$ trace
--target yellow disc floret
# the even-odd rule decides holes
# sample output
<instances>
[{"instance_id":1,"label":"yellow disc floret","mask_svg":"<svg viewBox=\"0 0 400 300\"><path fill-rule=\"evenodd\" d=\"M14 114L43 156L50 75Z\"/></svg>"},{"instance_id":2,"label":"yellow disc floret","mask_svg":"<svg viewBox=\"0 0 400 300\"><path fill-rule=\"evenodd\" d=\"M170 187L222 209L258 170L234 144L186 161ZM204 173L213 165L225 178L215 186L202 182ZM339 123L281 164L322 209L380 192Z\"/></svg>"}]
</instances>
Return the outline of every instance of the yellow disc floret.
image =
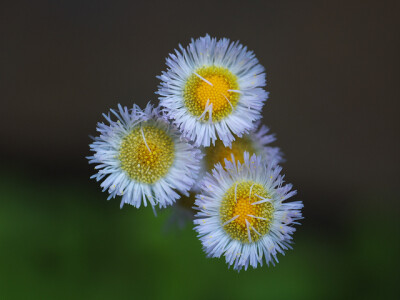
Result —
<instances>
[{"instance_id":1,"label":"yellow disc floret","mask_svg":"<svg viewBox=\"0 0 400 300\"><path fill-rule=\"evenodd\" d=\"M273 213L273 205L269 201L260 203L256 203L268 198L269 198L267 190L260 184L252 181L240 181L242 182L237 182L230 187L224 195L221 204L220 210L221 222L225 231L234 239L244 243L254 242L258 240L269 231L270 225L272 221Z\"/></svg>"},{"instance_id":2,"label":"yellow disc floret","mask_svg":"<svg viewBox=\"0 0 400 300\"><path fill-rule=\"evenodd\" d=\"M188 79L184 88L183 95L185 105L188 110L193 116L200 117L207 108L207 101L208 103L208 111L202 118L202 120L208 120L211 112L213 121L219 121L228 116L234 110L238 103L240 95L238 92L239 88L237 77L226 68L215 66L207 66L196 70Z\"/></svg>"},{"instance_id":3,"label":"yellow disc floret","mask_svg":"<svg viewBox=\"0 0 400 300\"><path fill-rule=\"evenodd\" d=\"M245 136L241 138L237 138L232 143L231 148L224 146L220 140L216 141L215 146L212 146L205 148L205 159L207 171L211 171L216 163L220 163L224 166L225 164L224 159L228 159L227 160L232 162L231 155L232 154L234 155L234 159L239 161L243 163L244 152L247 151L251 156L254 152L257 156L258 154L254 145L254 144L249 136Z\"/></svg>"},{"instance_id":4,"label":"yellow disc floret","mask_svg":"<svg viewBox=\"0 0 400 300\"><path fill-rule=\"evenodd\" d=\"M174 160L174 144L172 139L165 130L159 128L153 124L148 124L144 123L135 127L123 140L119 152L119 159L121 163L121 167L128 175L132 179L142 183L154 184L154 183L167 174Z\"/></svg>"}]
</instances>

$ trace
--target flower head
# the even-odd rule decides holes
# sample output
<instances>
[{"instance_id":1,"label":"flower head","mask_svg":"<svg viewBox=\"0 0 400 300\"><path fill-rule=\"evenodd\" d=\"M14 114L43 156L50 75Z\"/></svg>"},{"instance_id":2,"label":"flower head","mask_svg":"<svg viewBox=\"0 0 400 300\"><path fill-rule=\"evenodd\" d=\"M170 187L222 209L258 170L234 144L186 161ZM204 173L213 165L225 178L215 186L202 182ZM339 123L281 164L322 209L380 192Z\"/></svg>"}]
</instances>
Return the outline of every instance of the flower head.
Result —
<instances>
[{"instance_id":1,"label":"flower head","mask_svg":"<svg viewBox=\"0 0 400 300\"><path fill-rule=\"evenodd\" d=\"M148 104L143 111L136 105L130 110L126 107L118 106L118 111L109 110L118 119L115 121L111 120L111 114L103 115L109 124L98 123L97 131L101 134L94 138L94 142L90 145L90 149L94 152L93 156L88 157L90 163L99 164L94 168L99 171L91 177L98 181L105 178L101 185L103 191L107 190L110 194L109 199L118 195L122 196L121 207L125 202L139 208L142 203L147 207L147 200L153 206L158 205L162 207L173 204L179 197L178 192L186 195L194 183L198 172L201 155L200 151L181 139L179 131L171 125L157 107Z\"/></svg>"},{"instance_id":2,"label":"flower head","mask_svg":"<svg viewBox=\"0 0 400 300\"><path fill-rule=\"evenodd\" d=\"M270 162L274 161L278 163L283 162L282 153L279 148L270 146L276 139L274 134L269 134L269 128L264 125L256 124L256 127L247 134L243 135L241 138L237 138L232 142L231 147L225 147L219 140L214 145L203 149L205 156L203 160L204 164L203 169L210 173L216 163L224 164L225 159L229 160L233 163L232 156L233 153L234 160L239 160L243 165L244 152L248 152L250 155L255 154L261 157L263 161Z\"/></svg>"},{"instance_id":3,"label":"flower head","mask_svg":"<svg viewBox=\"0 0 400 300\"><path fill-rule=\"evenodd\" d=\"M253 122L259 119L262 107L268 95L263 88L266 83L264 68L259 64L252 51L248 51L246 47L238 43L225 38L218 40L207 35L206 36L192 41L185 50L181 45L180 51L176 50L174 54L170 54L166 62L168 69L158 77L161 81L158 93L160 97L160 102L169 118L173 119L184 135L194 142L196 146L210 146L210 141L214 144L218 137L228 147L234 139L234 134L240 136L253 128Z\"/></svg>"},{"instance_id":4,"label":"flower head","mask_svg":"<svg viewBox=\"0 0 400 300\"><path fill-rule=\"evenodd\" d=\"M297 220L302 219L301 209L303 205L301 201L289 202L284 202L296 193L290 184L283 185L283 178L280 174L282 168L273 163L266 164L259 156L254 155L250 158L249 154L245 151L243 163L225 160L225 169L221 164L217 164L211 174L207 174L202 183L202 189L196 200L195 204L199 212L196 214L194 222L204 249L209 257L218 257L224 255L229 266L233 265L235 269L239 270L243 268L247 269L250 264L254 269L264 261L268 264L277 261L277 253L282 253L291 247L292 235L295 230L291 225L298 224Z\"/></svg>"}]
</instances>

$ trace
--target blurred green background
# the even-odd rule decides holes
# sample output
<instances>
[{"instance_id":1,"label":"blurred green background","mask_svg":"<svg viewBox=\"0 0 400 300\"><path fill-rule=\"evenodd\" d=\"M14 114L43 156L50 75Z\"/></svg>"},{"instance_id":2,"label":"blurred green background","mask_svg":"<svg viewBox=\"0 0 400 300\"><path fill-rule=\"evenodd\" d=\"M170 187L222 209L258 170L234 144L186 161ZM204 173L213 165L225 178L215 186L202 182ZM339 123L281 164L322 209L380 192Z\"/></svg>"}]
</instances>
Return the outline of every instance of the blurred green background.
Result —
<instances>
[{"instance_id":1,"label":"blurred green background","mask_svg":"<svg viewBox=\"0 0 400 300\"><path fill-rule=\"evenodd\" d=\"M399 73L399 1L236 1L149 1L140 3L132 1L40 1L0 2L0 79L1 105L0 132L1 140L0 195L0 299L154 299L397 299L399 292L399 230L399 157L400 149L398 112L400 108ZM191 39L206 34L240 41L253 50L267 70L269 98L263 111L264 121L279 138L275 145L281 147L288 161L283 166L286 177L299 192L295 199L304 201L304 219L294 236L294 249L279 257L280 264L239 273L228 269L223 259L206 259L191 223L182 229L170 222L172 210L160 211L156 218L150 208L137 209L127 206L120 210L118 200L106 201L107 195L101 192L98 183L88 179L94 171L85 158L89 153L89 134L94 135L96 122L101 121L101 114L118 103L131 106L134 102L142 106L149 100L156 104L157 75L165 68L164 59L180 43L186 45Z\"/></svg>"},{"instance_id":2,"label":"blurred green background","mask_svg":"<svg viewBox=\"0 0 400 300\"><path fill-rule=\"evenodd\" d=\"M345 217L332 208L327 219L333 223L318 222L319 217L309 212L310 203L305 199L304 220L295 235L294 249L279 257L280 263L273 267L262 267L239 272L229 270L223 259L206 259L190 223L182 230L170 223L171 210L161 211L156 218L150 208L139 210L126 206L120 211L118 201L105 202L105 196L87 183L74 180L49 180L45 182L27 174L17 174L15 170L1 176L0 187L7 202L2 201L0 207L0 238L1 252L0 290L2 299L69 299L73 298L106 299L123 298L146 299L395 299L398 294L398 278L400 245L398 237L400 233L397 211L382 205L391 194L359 195L358 207L350 209L347 205L336 209L346 209Z\"/></svg>"}]
</instances>

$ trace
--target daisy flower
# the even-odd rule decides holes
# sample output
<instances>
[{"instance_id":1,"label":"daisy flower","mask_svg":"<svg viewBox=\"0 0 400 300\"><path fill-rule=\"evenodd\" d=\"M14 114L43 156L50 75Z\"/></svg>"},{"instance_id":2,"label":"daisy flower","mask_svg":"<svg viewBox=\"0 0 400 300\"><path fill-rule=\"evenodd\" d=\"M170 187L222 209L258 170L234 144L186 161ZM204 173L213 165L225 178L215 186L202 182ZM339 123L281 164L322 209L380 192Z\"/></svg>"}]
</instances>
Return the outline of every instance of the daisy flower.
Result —
<instances>
[{"instance_id":1,"label":"daisy flower","mask_svg":"<svg viewBox=\"0 0 400 300\"><path fill-rule=\"evenodd\" d=\"M204 249L209 257L219 257L224 255L228 266L233 265L235 270L247 269L250 264L254 269L265 262L274 264L274 260L278 263L277 254L291 248L292 236L295 230L292 224L300 224L296 221L303 218L300 209L304 206L301 201L284 202L296 193L290 184L283 185L283 178L280 174L281 168L273 163L266 165L259 155L250 157L247 151L244 155L244 163L226 161L225 169L218 163L211 174L207 174L202 183L202 191L196 198L195 204L198 212L195 217L195 229L198 233Z\"/></svg>"},{"instance_id":2,"label":"daisy flower","mask_svg":"<svg viewBox=\"0 0 400 300\"><path fill-rule=\"evenodd\" d=\"M143 111L135 104L131 110L118 104L118 111L109 110L118 120L112 121L110 113L103 115L108 124L98 123L97 130L100 134L89 147L94 154L88 157L90 163L98 164L94 169L99 171L91 177L98 181L104 179L101 184L103 191L108 190L109 194L108 200L118 195L122 196L121 207L127 203L139 208L142 204L147 207L147 201L153 206L158 205L162 207L173 204L179 197L178 192L187 195L195 180L200 167L201 152L180 138L180 133L175 127L170 125L165 116L161 113L159 108L148 104Z\"/></svg>"},{"instance_id":3,"label":"daisy flower","mask_svg":"<svg viewBox=\"0 0 400 300\"><path fill-rule=\"evenodd\" d=\"M253 122L261 118L260 112L269 94L263 88L266 84L264 69L259 63L252 51L248 51L246 47L238 43L225 38L218 40L207 35L206 36L192 41L185 50L182 46L167 58L166 62L168 69L158 77L161 81L158 92L161 104L168 116L179 128L183 135L194 141L196 146L210 146L210 141L214 144L217 139L221 139L225 146L229 146L234 139L234 135L240 136L250 130L254 126Z\"/></svg>"},{"instance_id":4,"label":"daisy flower","mask_svg":"<svg viewBox=\"0 0 400 300\"><path fill-rule=\"evenodd\" d=\"M208 147L203 149L205 156L203 160L203 167L204 171L209 172L213 169L215 164L218 163L224 164L224 158L231 161L232 153L234 158L239 160L243 165L243 156L244 152L249 152L249 154L255 154L261 157L263 161L270 162L274 161L278 163L283 162L282 153L278 147L271 147L270 144L276 140L275 134L269 134L269 128L258 123L254 129L248 134L244 135L240 138L237 138L232 142L231 147L225 147L221 141L217 141L214 146Z\"/></svg>"}]
</instances>

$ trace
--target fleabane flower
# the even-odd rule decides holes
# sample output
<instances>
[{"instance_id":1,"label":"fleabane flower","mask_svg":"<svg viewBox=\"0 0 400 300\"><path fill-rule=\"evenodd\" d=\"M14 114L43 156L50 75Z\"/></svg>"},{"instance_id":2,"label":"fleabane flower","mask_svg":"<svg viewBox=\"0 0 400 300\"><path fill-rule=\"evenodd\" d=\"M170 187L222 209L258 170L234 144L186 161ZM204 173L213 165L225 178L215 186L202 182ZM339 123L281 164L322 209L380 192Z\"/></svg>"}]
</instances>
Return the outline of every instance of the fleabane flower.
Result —
<instances>
[{"instance_id":1,"label":"fleabane flower","mask_svg":"<svg viewBox=\"0 0 400 300\"><path fill-rule=\"evenodd\" d=\"M261 109L269 94L263 88L266 84L264 69L259 63L252 51L248 51L246 47L236 42L232 42L226 38L218 40L207 35L191 42L185 50L182 46L167 58L166 62L168 69L158 77L161 81L158 92L161 105L166 112L169 118L173 119L184 135L194 142L196 146L210 146L210 142L214 143L219 138L225 146L229 146L234 139L234 135L240 136L250 130L254 126L253 122L261 118Z\"/></svg>"},{"instance_id":2,"label":"fleabane flower","mask_svg":"<svg viewBox=\"0 0 400 300\"><path fill-rule=\"evenodd\" d=\"M278 147L274 147L269 145L276 140L275 134L269 134L269 128L264 125L257 123L253 130L239 138L238 137L232 142L231 147L225 147L221 141L216 141L215 146L211 146L203 149L205 155L203 161L203 170L210 173L216 163L224 164L224 160L226 159L231 161L232 156L243 164L244 152L248 152L250 155L255 154L261 157L261 159L267 163L272 162L280 163L283 162L282 153Z\"/></svg>"},{"instance_id":3,"label":"fleabane flower","mask_svg":"<svg viewBox=\"0 0 400 300\"><path fill-rule=\"evenodd\" d=\"M187 195L194 182L200 167L201 152L180 137L180 133L175 126L171 125L158 108L148 104L143 111L135 104L131 110L118 104L118 111L110 110L111 114L115 116L117 120L113 121L110 114L102 114L109 124L97 123L97 131L101 134L94 138L94 142L90 145L90 149L94 152L93 156L88 157L90 163L98 164L95 168L98 172L91 177L98 181L104 179L101 184L103 191L108 190L109 194L108 200L118 195L122 196L121 207L127 203L139 208L142 204L147 207L147 201L153 206L165 207L172 204L180 197L178 192Z\"/></svg>"},{"instance_id":4,"label":"fleabane flower","mask_svg":"<svg viewBox=\"0 0 400 300\"><path fill-rule=\"evenodd\" d=\"M196 197L195 205L198 212L195 217L195 229L198 233L204 249L209 257L216 257L225 256L226 261L229 266L233 265L235 270L247 269L250 264L254 269L259 265L278 262L277 253L283 254L290 246L295 229L292 225L299 224L297 220L302 219L301 209L303 205L301 201L285 202L296 193L290 184L284 185L280 167L273 163L267 165L259 156L253 155L251 159L247 151L244 155L244 163L226 161L225 169L221 164L217 164L211 174L207 174L202 183L202 190Z\"/></svg>"}]
</instances>

